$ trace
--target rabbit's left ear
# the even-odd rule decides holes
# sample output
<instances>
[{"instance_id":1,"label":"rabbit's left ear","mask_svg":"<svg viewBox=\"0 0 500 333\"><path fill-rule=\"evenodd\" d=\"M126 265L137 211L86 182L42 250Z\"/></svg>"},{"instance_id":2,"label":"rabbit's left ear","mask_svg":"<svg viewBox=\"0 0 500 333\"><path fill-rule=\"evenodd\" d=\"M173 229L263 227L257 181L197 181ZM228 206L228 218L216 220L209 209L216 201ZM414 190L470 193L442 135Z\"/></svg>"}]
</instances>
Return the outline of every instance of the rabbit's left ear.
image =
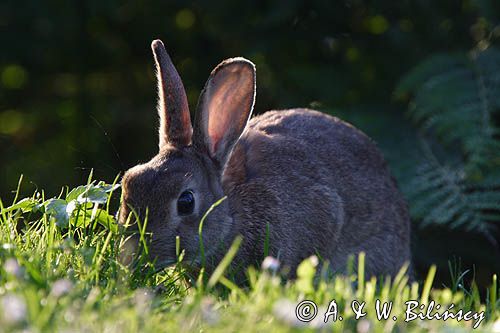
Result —
<instances>
[{"instance_id":1,"label":"rabbit's left ear","mask_svg":"<svg viewBox=\"0 0 500 333\"><path fill-rule=\"evenodd\" d=\"M195 120L195 133L193 139L193 143L197 149L207 153L223 167L234 145L241 135L252 113L255 101L256 83L255 67L253 63L243 58L233 58L225 61L218 65L212 72L201 94Z\"/></svg>"}]
</instances>

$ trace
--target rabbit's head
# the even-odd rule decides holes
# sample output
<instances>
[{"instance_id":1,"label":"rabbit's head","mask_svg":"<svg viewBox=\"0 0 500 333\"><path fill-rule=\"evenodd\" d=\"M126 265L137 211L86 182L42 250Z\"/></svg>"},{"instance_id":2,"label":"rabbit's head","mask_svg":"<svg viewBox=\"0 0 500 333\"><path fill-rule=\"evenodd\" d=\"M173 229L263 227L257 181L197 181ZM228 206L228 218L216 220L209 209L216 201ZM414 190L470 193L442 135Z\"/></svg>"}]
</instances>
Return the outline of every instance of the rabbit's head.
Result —
<instances>
[{"instance_id":1,"label":"rabbit's head","mask_svg":"<svg viewBox=\"0 0 500 333\"><path fill-rule=\"evenodd\" d=\"M225 164L234 146L244 129L252 112L255 98L255 66L249 61L242 58L235 58L224 61L212 71L199 99L194 125L192 127L186 94L182 82L161 41L156 40L151 44L156 64L158 83L158 110L160 118L159 139L159 153L149 162L135 166L126 172L122 180L123 198L119 221L124 224L128 218L135 216L146 225L145 232L151 236L148 248L150 256L161 268L176 261L176 235L180 238L180 248L186 251L186 260L199 262L199 244L198 231L201 218L213 204L224 196L221 184L221 179ZM207 257L216 252L219 245L225 243L231 234L232 222L227 201L223 201L205 219L202 233L205 252Z\"/></svg>"}]
</instances>

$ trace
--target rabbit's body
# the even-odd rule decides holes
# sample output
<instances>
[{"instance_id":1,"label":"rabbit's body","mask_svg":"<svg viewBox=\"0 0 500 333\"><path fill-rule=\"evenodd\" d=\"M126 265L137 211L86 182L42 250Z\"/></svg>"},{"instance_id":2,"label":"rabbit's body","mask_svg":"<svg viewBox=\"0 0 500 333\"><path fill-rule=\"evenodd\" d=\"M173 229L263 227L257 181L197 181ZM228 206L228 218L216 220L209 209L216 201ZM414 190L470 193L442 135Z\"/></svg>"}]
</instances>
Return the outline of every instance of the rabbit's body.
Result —
<instances>
[{"instance_id":1,"label":"rabbit's body","mask_svg":"<svg viewBox=\"0 0 500 333\"><path fill-rule=\"evenodd\" d=\"M229 59L217 66L210 76L200 97L195 120L192 126L186 96L181 80L161 42L155 40L152 45L158 70L160 129L160 151L150 162L136 166L127 171L122 180L123 198L120 214L120 223L125 223L133 209L141 219L147 219L147 232L152 235L148 253L160 267L176 262L176 236L179 236L181 249L185 250L185 261L197 267L203 264L210 270L218 264L237 235L243 235L243 243L233 263L244 267L259 263L267 251L293 270L306 257L315 254L330 262L335 271L344 271L348 256L364 251L366 255L366 270L368 274L395 274L405 262L410 260L409 241L409 220L405 203L394 182L379 151L368 137L347 123L316 111L301 109L268 112L250 120L255 98L255 66L243 58ZM199 238L200 221L209 208L224 195L228 198L207 215Z\"/></svg>"},{"instance_id":2,"label":"rabbit's body","mask_svg":"<svg viewBox=\"0 0 500 333\"><path fill-rule=\"evenodd\" d=\"M350 254L365 252L367 272L371 274L387 273L395 274L405 262L410 260L409 245L409 219L406 206L386 166L382 156L372 141L360 131L337 118L307 109L270 111L252 119L234 149L223 175L222 182L224 191L228 197L234 227L233 234L242 234L245 240L239 256L257 263L263 257L267 223L269 225L269 253L279 258L281 262L293 268L307 256L317 254L330 261L334 269L342 271Z\"/></svg>"}]
</instances>

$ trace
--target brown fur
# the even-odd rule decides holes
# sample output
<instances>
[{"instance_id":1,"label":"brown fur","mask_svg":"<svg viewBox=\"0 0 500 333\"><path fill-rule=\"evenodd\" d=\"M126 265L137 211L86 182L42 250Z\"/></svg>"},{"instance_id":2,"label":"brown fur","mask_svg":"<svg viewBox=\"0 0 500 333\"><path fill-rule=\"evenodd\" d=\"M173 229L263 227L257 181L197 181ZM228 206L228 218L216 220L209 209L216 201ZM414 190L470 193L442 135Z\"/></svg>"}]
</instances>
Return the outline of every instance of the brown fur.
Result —
<instances>
[{"instance_id":1,"label":"brown fur","mask_svg":"<svg viewBox=\"0 0 500 333\"><path fill-rule=\"evenodd\" d=\"M122 181L124 199L119 219L123 222L133 206L143 219L148 207L148 229L152 234L150 253L160 266L172 263L175 259L175 236L179 235L188 260L196 266L200 264L198 232L198 225L202 216L213 203L225 195L227 199L207 217L203 231L203 237L208 269L216 265L237 235L243 235L244 241L234 262L245 267L259 262L263 259L267 225L269 225L269 252L294 271L299 262L310 255L317 254L329 261L334 270L344 272L348 255L366 252L366 270L368 275L395 274L406 261L410 261L409 237L410 225L406 204L393 179L380 152L368 137L352 126L336 118L308 109L271 111L247 121L252 111L255 88L255 75L248 75L248 69L255 70L249 61L238 58L224 62L211 75L200 100L192 145L163 144L158 155L149 162L128 170ZM177 197L186 189L192 189L196 201L194 213L188 216L178 216L176 209ZM206 123L215 117L224 123L223 127Z\"/></svg>"}]
</instances>

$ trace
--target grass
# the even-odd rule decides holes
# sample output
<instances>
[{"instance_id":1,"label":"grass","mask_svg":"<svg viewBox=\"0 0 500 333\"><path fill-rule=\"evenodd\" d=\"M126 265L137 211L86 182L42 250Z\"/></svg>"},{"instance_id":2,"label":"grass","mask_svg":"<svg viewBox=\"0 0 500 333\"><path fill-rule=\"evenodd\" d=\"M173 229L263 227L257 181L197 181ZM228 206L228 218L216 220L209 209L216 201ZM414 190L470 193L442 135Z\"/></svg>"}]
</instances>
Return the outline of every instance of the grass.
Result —
<instances>
[{"instance_id":1,"label":"grass","mask_svg":"<svg viewBox=\"0 0 500 333\"><path fill-rule=\"evenodd\" d=\"M317 257L308 258L298 267L296 281L283 281L276 261L268 260L263 269L248 269L249 286L239 287L226 276L226 269L237 251L241 239L237 238L217 269L209 277L189 279L182 267L182 250L177 248L179 263L158 273L142 254L126 267L120 259L126 239L130 236L123 227L117 224L114 215L119 198L117 185L92 182L90 176L88 183L71 190L65 188L57 198L46 198L43 190L19 201L18 194L12 204L4 205L0 200L0 332L23 331L45 332L62 331L133 332L161 331L256 332L270 331L283 332L305 330L374 332L469 331L477 323L479 327L475 331L489 332L500 331L500 301L497 297L499 288L496 276L492 276L492 284L481 300L479 289L473 285L469 288L464 288L459 271L450 287L432 288L436 267L431 267L425 281L409 283L404 269L393 279L366 279L364 275L364 255L359 256L357 273L344 276L329 277L325 264L319 269ZM440 313L454 303L453 314L460 310L484 313L484 320L416 320L404 322L407 300L415 300L426 305L433 301L441 305ZM308 324L296 319L296 305L303 300L311 300L317 304L317 317ZM377 320L377 301L392 302L392 310L388 320ZM352 306L364 303L364 317L356 318ZM306 315L312 313L315 308L299 307L299 314ZM332 312L328 323L324 323L323 318L328 309Z\"/></svg>"}]
</instances>

